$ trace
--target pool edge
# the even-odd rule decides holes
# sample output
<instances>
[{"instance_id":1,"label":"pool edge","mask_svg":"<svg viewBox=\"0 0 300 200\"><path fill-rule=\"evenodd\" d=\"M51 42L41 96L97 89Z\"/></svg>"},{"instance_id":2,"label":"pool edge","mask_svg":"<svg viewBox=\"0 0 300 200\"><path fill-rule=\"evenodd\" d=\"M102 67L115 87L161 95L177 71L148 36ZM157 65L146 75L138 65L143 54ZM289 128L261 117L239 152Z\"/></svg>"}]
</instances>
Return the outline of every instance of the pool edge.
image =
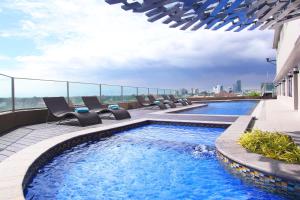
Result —
<instances>
[{"instance_id":1,"label":"pool edge","mask_svg":"<svg viewBox=\"0 0 300 200\"><path fill-rule=\"evenodd\" d=\"M82 137L89 136L85 140L90 140L91 137L103 137L107 134L113 134L123 128L127 129L133 127L144 125L152 122L167 123L180 123L186 125L191 125L195 124L200 125L205 125L217 127L225 126L228 127L222 135L217 138L216 145L217 152L220 159L228 168L233 170L242 178L248 175L253 182L259 180L265 185L270 183L277 187L282 187L282 191L289 191L293 193L296 191L300 191L300 173L297 178L282 172L272 171L272 168L264 168L267 162L280 164L280 166L292 166L289 170L295 169L293 165L288 164L263 157L257 154L250 153L237 144L237 140L242 133L247 129L252 119L252 116L240 116L234 123L214 122L209 122L185 120L145 118L123 122L117 124L94 128L68 133L52 138L43 141L33 145L13 155L0 164L0 171L6 172L0 174L0 199L4 199L8 200L15 199L24 199L24 190L30 179L34 174L34 170L36 170L42 165L35 165L33 164L47 162L47 160L38 160L47 153L52 153L50 149L60 148L59 152L71 147L69 146L64 146L67 141L73 140L73 146L85 142L80 139ZM250 163L251 159L253 159L262 163ZM300 165L294 166L296 170L300 170ZM48 160L56 155L53 154L48 156ZM264 163L263 167L259 165ZM259 160L263 158L263 162Z\"/></svg>"},{"instance_id":2,"label":"pool edge","mask_svg":"<svg viewBox=\"0 0 300 200\"><path fill-rule=\"evenodd\" d=\"M285 162L267 158L261 155L249 152L240 145L238 144L238 140L242 133L246 131L253 120L253 116L242 116L217 138L216 143L217 154L219 159L231 173L239 176L240 178L257 186L274 192L290 196L295 194L299 199L300 195L300 165L284 163Z\"/></svg>"},{"instance_id":3,"label":"pool edge","mask_svg":"<svg viewBox=\"0 0 300 200\"><path fill-rule=\"evenodd\" d=\"M152 113L153 114L172 114L181 115L200 116L207 116L226 117L234 117L238 118L240 116L251 115L257 107L258 105L261 101L260 99L245 99L241 100L220 100L218 101L214 100L210 100L200 101L194 102L195 104L186 108L187 107L176 108L171 111L165 110ZM207 102L208 103L219 102L232 102L234 101L253 101L257 102L255 106L249 110L247 114L241 115L233 115L215 114L184 114L180 112L191 110L196 108L200 108L208 106Z\"/></svg>"},{"instance_id":4,"label":"pool edge","mask_svg":"<svg viewBox=\"0 0 300 200\"><path fill-rule=\"evenodd\" d=\"M61 152L71 147L92 139L93 137L102 138L123 130L126 129L153 123L167 123L189 125L191 125L221 127L227 128L231 123L221 122L209 122L185 120L176 120L145 118L128 121L102 127L92 128L84 130L68 133L45 140L28 147L18 152L0 163L0 170L7 173L0 173L0 199L11 200L21 200L25 199L24 194L24 190L31 179L40 167L60 152Z\"/></svg>"}]
</instances>

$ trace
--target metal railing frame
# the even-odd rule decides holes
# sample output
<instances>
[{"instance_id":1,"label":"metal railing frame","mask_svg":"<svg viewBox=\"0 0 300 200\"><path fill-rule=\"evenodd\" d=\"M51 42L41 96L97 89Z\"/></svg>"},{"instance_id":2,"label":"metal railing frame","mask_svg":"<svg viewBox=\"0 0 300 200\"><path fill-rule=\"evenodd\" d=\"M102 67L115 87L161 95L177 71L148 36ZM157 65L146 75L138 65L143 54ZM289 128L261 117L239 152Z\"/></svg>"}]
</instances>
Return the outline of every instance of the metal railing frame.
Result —
<instances>
[{"instance_id":1,"label":"metal railing frame","mask_svg":"<svg viewBox=\"0 0 300 200\"><path fill-rule=\"evenodd\" d=\"M15 80L22 80L37 81L41 81L61 83L66 83L66 94L67 102L69 103L71 102L70 97L70 84L74 83L79 84L84 84L99 85L99 93L100 101L103 94L103 86L115 86L120 87L121 91L120 95L122 103L125 99L124 98L124 87L132 88L136 88L136 94L134 95L139 95L139 88L143 89L142 88L147 90L147 95L151 94L150 93L150 89L154 89L156 91L156 95L159 95L159 91L163 90L164 94L166 94L166 90L173 91L176 93L177 90L173 89L152 88L146 87L142 87L119 85L115 85L100 83L83 82L73 81L64 81L60 80L44 79L33 78L17 77L9 76L5 74L0 74L0 76L4 76L5 77L10 78L11 82L10 86L11 88L11 110L7 110L7 111L11 111L13 112L21 109L16 109L16 97L15 90L16 86L15 84ZM33 108L25 108L28 109L35 109Z\"/></svg>"}]
</instances>

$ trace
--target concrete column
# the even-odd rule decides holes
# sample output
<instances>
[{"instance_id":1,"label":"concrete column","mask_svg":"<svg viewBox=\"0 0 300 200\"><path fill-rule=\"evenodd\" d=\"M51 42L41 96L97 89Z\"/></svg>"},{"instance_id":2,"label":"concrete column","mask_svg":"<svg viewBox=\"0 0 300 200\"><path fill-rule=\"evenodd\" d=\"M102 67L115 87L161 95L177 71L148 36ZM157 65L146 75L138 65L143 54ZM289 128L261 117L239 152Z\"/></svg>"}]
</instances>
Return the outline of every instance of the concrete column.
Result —
<instances>
[{"instance_id":1,"label":"concrete column","mask_svg":"<svg viewBox=\"0 0 300 200\"><path fill-rule=\"evenodd\" d=\"M299 91L298 93L299 88L298 77L299 72L298 70L294 70L293 83L293 92L294 106L294 110L298 110L299 108Z\"/></svg>"},{"instance_id":2,"label":"concrete column","mask_svg":"<svg viewBox=\"0 0 300 200\"><path fill-rule=\"evenodd\" d=\"M286 96L286 92L285 87L286 83L285 85L285 80L286 79L282 80L282 96Z\"/></svg>"},{"instance_id":3,"label":"concrete column","mask_svg":"<svg viewBox=\"0 0 300 200\"><path fill-rule=\"evenodd\" d=\"M288 91L289 87L288 78L286 78L285 81L285 96L288 96Z\"/></svg>"},{"instance_id":4,"label":"concrete column","mask_svg":"<svg viewBox=\"0 0 300 200\"><path fill-rule=\"evenodd\" d=\"M277 96L280 96L281 94L281 81L277 87L277 89L278 93Z\"/></svg>"},{"instance_id":5,"label":"concrete column","mask_svg":"<svg viewBox=\"0 0 300 200\"><path fill-rule=\"evenodd\" d=\"M294 90L293 92L294 87L293 82L294 82L293 77L293 75L289 73L288 77L287 78L287 86L288 92L287 96L293 97L294 95Z\"/></svg>"},{"instance_id":6,"label":"concrete column","mask_svg":"<svg viewBox=\"0 0 300 200\"><path fill-rule=\"evenodd\" d=\"M291 77L292 90L292 97L296 96L295 95L295 91L294 90L295 86L294 85L294 80L295 82L294 77L296 75L293 75L292 79Z\"/></svg>"}]
</instances>

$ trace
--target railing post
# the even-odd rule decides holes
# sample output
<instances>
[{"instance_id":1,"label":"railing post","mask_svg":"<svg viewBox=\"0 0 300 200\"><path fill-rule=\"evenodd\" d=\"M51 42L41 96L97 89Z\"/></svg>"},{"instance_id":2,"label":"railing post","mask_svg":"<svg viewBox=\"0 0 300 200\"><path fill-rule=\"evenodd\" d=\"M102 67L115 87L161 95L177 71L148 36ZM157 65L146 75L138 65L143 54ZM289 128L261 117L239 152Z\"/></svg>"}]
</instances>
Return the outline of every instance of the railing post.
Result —
<instances>
[{"instance_id":1,"label":"railing post","mask_svg":"<svg viewBox=\"0 0 300 200\"><path fill-rule=\"evenodd\" d=\"M137 97L139 94L139 88L137 86L136 91Z\"/></svg>"},{"instance_id":2,"label":"railing post","mask_svg":"<svg viewBox=\"0 0 300 200\"><path fill-rule=\"evenodd\" d=\"M102 90L102 86L103 85L99 84L99 96L100 94L99 99L101 103Z\"/></svg>"},{"instance_id":3,"label":"railing post","mask_svg":"<svg viewBox=\"0 0 300 200\"><path fill-rule=\"evenodd\" d=\"M69 88L69 81L67 81L67 101L69 105L70 103L70 94L69 91L70 93Z\"/></svg>"},{"instance_id":4,"label":"railing post","mask_svg":"<svg viewBox=\"0 0 300 200\"><path fill-rule=\"evenodd\" d=\"M157 93L156 91L157 94L156 95L160 94L159 93L159 89L157 87Z\"/></svg>"},{"instance_id":5,"label":"railing post","mask_svg":"<svg viewBox=\"0 0 300 200\"><path fill-rule=\"evenodd\" d=\"M121 86L121 101L124 102L123 90L123 86Z\"/></svg>"},{"instance_id":6,"label":"railing post","mask_svg":"<svg viewBox=\"0 0 300 200\"><path fill-rule=\"evenodd\" d=\"M12 100L11 98L12 102L11 101L12 104L12 112L16 111L15 110L15 84L14 77L12 77L11 80L11 94Z\"/></svg>"},{"instance_id":7,"label":"railing post","mask_svg":"<svg viewBox=\"0 0 300 200\"><path fill-rule=\"evenodd\" d=\"M148 89L148 96L150 93L150 88L146 88Z\"/></svg>"}]
</instances>

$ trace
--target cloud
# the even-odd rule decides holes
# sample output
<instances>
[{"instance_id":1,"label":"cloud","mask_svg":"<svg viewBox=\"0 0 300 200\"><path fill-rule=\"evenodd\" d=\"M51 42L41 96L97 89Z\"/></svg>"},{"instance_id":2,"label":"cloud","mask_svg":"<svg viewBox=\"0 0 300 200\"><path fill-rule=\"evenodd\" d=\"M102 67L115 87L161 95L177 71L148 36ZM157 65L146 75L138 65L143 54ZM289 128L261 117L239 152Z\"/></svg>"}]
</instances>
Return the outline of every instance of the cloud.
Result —
<instances>
[{"instance_id":1,"label":"cloud","mask_svg":"<svg viewBox=\"0 0 300 200\"><path fill-rule=\"evenodd\" d=\"M201 85L203 87L219 83L229 84L239 77L251 82L251 85L264 79L266 70L261 72L265 58L274 56L274 52L271 48L273 31L245 31L238 33L221 31L201 30L195 32L169 28L160 22L149 23L144 14L125 12L117 5L111 6L99 0L34 0L8 0L0 5L0 9L22 13L22 17L17 21L18 29L6 30L0 30L0 37L15 37L33 40L39 53L20 55L12 59L17 63L16 67L2 68L1 71L10 75L28 77L94 82L104 82L113 84L140 85L158 87L184 87ZM157 84L152 84L155 78Z\"/></svg>"},{"instance_id":2,"label":"cloud","mask_svg":"<svg viewBox=\"0 0 300 200\"><path fill-rule=\"evenodd\" d=\"M0 61L6 61L11 59L9 56L1 55L0 56Z\"/></svg>"},{"instance_id":3,"label":"cloud","mask_svg":"<svg viewBox=\"0 0 300 200\"><path fill-rule=\"evenodd\" d=\"M159 66L148 64L150 63L160 63L166 66L180 68L198 68L219 66L224 67L229 66L242 59L259 60L272 56L271 44L272 32L268 31L245 31L240 33L202 30L196 32L171 29L159 22L149 23L144 15L122 11L118 5L111 6L101 1L91 0L82 1L78 0L69 1L53 0L34 1L24 0L10 1L6 7L22 12L26 17L20 21L20 32L26 37L34 39L41 54L16 57L18 61L25 71L35 71L41 75L55 72L59 69L63 68L67 70L86 70L120 68L139 68Z\"/></svg>"}]
</instances>

